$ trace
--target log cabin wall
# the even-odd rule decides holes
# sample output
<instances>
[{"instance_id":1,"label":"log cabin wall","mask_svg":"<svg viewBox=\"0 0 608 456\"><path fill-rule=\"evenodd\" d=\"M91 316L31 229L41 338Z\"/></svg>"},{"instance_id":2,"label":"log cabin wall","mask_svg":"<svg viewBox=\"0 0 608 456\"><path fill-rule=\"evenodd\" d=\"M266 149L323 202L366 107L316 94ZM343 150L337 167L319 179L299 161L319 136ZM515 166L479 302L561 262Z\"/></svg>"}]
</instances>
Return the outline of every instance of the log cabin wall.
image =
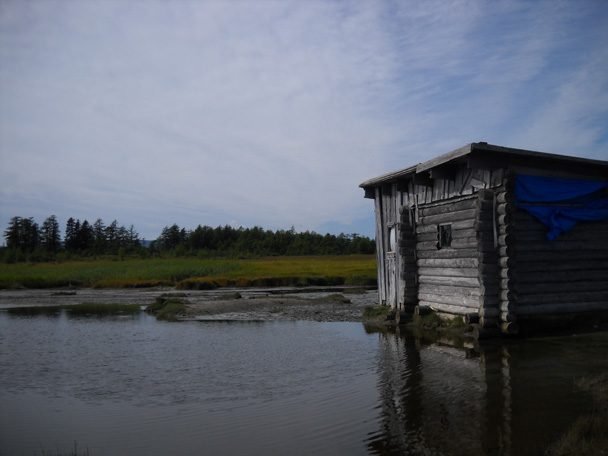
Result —
<instances>
[{"instance_id":1,"label":"log cabin wall","mask_svg":"<svg viewBox=\"0 0 608 456\"><path fill-rule=\"evenodd\" d=\"M486 325L496 325L498 318L498 275L496 249L492 241L493 191L481 190L502 185L504 174L502 167L494 170L470 169L465 162L440 171L431 172L428 179L417 176L399 186L403 191L401 197L401 234L399 242L401 261L400 308L410 314L416 305L432 308L441 312L462 315L474 315L475 319L481 317ZM438 248L442 226L451 229L451 245ZM487 200L479 200L481 196Z\"/></svg>"},{"instance_id":2,"label":"log cabin wall","mask_svg":"<svg viewBox=\"0 0 608 456\"><path fill-rule=\"evenodd\" d=\"M446 201L428 204L420 207L418 221L416 225L416 246L418 283L418 306L428 307L440 312L462 315L477 313L480 305L479 264L475 226L475 221L479 212L477 205L477 194Z\"/></svg>"},{"instance_id":3,"label":"log cabin wall","mask_svg":"<svg viewBox=\"0 0 608 456\"><path fill-rule=\"evenodd\" d=\"M517 332L517 322L532 316L554 316L594 311L608 311L608 221L581 222L552 241L547 240L548 228L537 220L528 212L515 206L515 197L514 193L516 173L508 170L505 174L505 186L497 192L497 205L499 286L499 325L505 334ZM544 170L527 169L528 173L540 172ZM579 175L573 178L584 178Z\"/></svg>"},{"instance_id":4,"label":"log cabin wall","mask_svg":"<svg viewBox=\"0 0 608 456\"><path fill-rule=\"evenodd\" d=\"M499 313L498 324L505 333L518 333L517 316L517 273L515 255L516 248L515 241L515 221L514 217L515 207L514 202L515 172L505 171L504 186L496 190L495 213L495 219L497 228L496 239L497 248L498 276L498 303Z\"/></svg>"},{"instance_id":5,"label":"log cabin wall","mask_svg":"<svg viewBox=\"0 0 608 456\"><path fill-rule=\"evenodd\" d=\"M417 238L414 220L414 210L403 204L400 208L400 221L399 254L402 266L400 280L400 310L412 315L418 303L418 277L416 243Z\"/></svg>"},{"instance_id":6,"label":"log cabin wall","mask_svg":"<svg viewBox=\"0 0 608 456\"><path fill-rule=\"evenodd\" d=\"M608 221L584 222L578 224L569 231L561 234L553 241L546 239L547 227L539 222L526 211L519 209L514 209L512 218L513 232L506 235L505 249L511 248L511 266L517 269L517 274L511 274L507 294L509 310L515 309L520 320L528 316L551 315L595 311L608 311Z\"/></svg>"},{"instance_id":7,"label":"log cabin wall","mask_svg":"<svg viewBox=\"0 0 608 456\"><path fill-rule=\"evenodd\" d=\"M478 321L482 328L498 328L508 334L517 333L519 324L528 317L595 311L608 311L608 221L582 222L553 241L546 239L547 228L525 211L515 207L515 183L517 174L567 179L608 181L608 162L496 146L485 143L473 143L423 163L379 176L361 184L367 198L375 198L379 293L379 302L410 314L414 308L430 307L442 313L464 315L469 322ZM451 244L436 246L449 237ZM603 198L608 197L608 189L604 189Z\"/></svg>"},{"instance_id":8,"label":"log cabin wall","mask_svg":"<svg viewBox=\"0 0 608 456\"><path fill-rule=\"evenodd\" d=\"M401 193L397 188L397 183L389 183L375 189L376 238L377 248L377 258L379 293L379 304L396 308L399 304L399 293L401 270L401 259L398 253L398 240L400 236L400 217L399 210L401 199Z\"/></svg>"},{"instance_id":9,"label":"log cabin wall","mask_svg":"<svg viewBox=\"0 0 608 456\"><path fill-rule=\"evenodd\" d=\"M479 212L483 209L482 219L491 217L487 202L483 207L478 202L477 191L502 185L504 172L502 168L491 171L483 169L468 169L467 162L450 166L450 169L401 178L374 188L376 228L379 303L411 313L417 304L423 305L436 304L445 312L451 311L461 315L477 313L484 302L480 297L480 281L478 277L480 254L477 250L475 221L480 217ZM454 247L437 249L438 225L454 225ZM432 282L439 286L438 281L453 288L443 297L439 296L447 289L437 288L432 292ZM485 310L485 319L498 317L496 315L488 316L494 311ZM497 261L486 256L484 262ZM424 276L420 281L419 272L420 267ZM488 277L482 280L487 287ZM438 278L438 274L444 275L443 279Z\"/></svg>"}]
</instances>

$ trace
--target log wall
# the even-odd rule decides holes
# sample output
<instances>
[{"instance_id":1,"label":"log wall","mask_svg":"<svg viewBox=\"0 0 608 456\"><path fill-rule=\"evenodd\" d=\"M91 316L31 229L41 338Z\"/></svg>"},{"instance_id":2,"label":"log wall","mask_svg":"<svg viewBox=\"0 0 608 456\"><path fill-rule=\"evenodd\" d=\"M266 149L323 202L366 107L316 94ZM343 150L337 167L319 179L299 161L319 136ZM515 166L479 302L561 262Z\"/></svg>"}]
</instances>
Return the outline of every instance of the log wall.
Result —
<instances>
[{"instance_id":1,"label":"log wall","mask_svg":"<svg viewBox=\"0 0 608 456\"><path fill-rule=\"evenodd\" d=\"M608 221L581 223L551 242L546 239L547 228L513 203L516 172L544 175L557 173L556 169L547 169L531 155L510 157L473 155L466 160L427 166L418 171L401 174L374 187L379 290L379 302L409 313L433 309L439 312L463 315L472 322L479 322L481 327L510 334L518 331L518 321L529 315L543 315L600 310L608 311ZM559 171L559 178L597 178L592 169L579 167L577 171L564 164ZM452 226L452 242L449 248L437 248L439 225L448 223ZM366 188L366 197L372 196L371 189Z\"/></svg>"},{"instance_id":2,"label":"log wall","mask_svg":"<svg viewBox=\"0 0 608 456\"><path fill-rule=\"evenodd\" d=\"M405 206L401 206L400 211L400 225L399 252L401 263L400 306L401 310L409 314L413 314L414 310L418 303L418 277L416 261L417 260L416 247L416 236L413 211Z\"/></svg>"},{"instance_id":3,"label":"log wall","mask_svg":"<svg viewBox=\"0 0 608 456\"><path fill-rule=\"evenodd\" d=\"M452 314L465 315L477 313L483 299L478 278L479 271L486 267L477 249L477 235L475 220L480 217L487 218L487 214L480 214L477 194L425 205L419 208L419 219L416 225L416 263L418 278L418 306L429 307L435 311ZM451 246L438 248L438 224L451 224L452 232Z\"/></svg>"},{"instance_id":4,"label":"log wall","mask_svg":"<svg viewBox=\"0 0 608 456\"><path fill-rule=\"evenodd\" d=\"M560 234L555 240L549 241L546 237L548 228L536 220L526 210L514 209L513 216L514 233L508 235L504 242L513 245L514 256L512 262L517 269L517 281L510 289L517 302L517 314L521 316L571 313L604 310L608 311L608 221L584 222L578 224L568 232Z\"/></svg>"},{"instance_id":5,"label":"log wall","mask_svg":"<svg viewBox=\"0 0 608 456\"><path fill-rule=\"evenodd\" d=\"M429 210L430 206L441 205L458 204L460 199L475 199L477 190L502 184L503 169L491 171L479 169L469 169L465 162L450 168L449 172L441 173L445 177L422 178L418 176L399 180L375 188L376 237L379 290L379 304L399 308L408 312L417 301L413 296L418 289L418 259L414 247L430 250L436 249L436 236L437 224L451 222L454 230L453 255L476 260L476 232L475 220L477 208L472 202L467 210L457 205L454 209L443 213L439 210ZM454 263L454 267L429 263L424 265L423 270L431 268L429 275L440 273L441 269L457 278L468 273L470 279L476 279L473 273L478 269L477 265L470 264L466 268L462 262L452 261L446 264ZM391 228L398 243L398 250L394 256L389 247ZM427 226L432 232L425 232L425 236L418 240L419 234L413 227Z\"/></svg>"},{"instance_id":6,"label":"log wall","mask_svg":"<svg viewBox=\"0 0 608 456\"><path fill-rule=\"evenodd\" d=\"M514 207L515 172L505 172L504 185L496 190L495 199L495 210L498 277L498 306L499 310L497 323L503 332L510 334L517 333L519 329L517 323L518 302L517 297L517 272L515 256L516 248L515 244L516 234L514 222Z\"/></svg>"},{"instance_id":7,"label":"log wall","mask_svg":"<svg viewBox=\"0 0 608 456\"><path fill-rule=\"evenodd\" d=\"M497 250L498 230L495 211L497 204L496 193L492 190L485 189L478 192L477 205L479 213L477 218L476 233L477 248L480 265L478 279L481 292L478 311L479 323L483 328L494 328L498 326L501 314L499 296L500 291L499 284L499 271Z\"/></svg>"}]
</instances>

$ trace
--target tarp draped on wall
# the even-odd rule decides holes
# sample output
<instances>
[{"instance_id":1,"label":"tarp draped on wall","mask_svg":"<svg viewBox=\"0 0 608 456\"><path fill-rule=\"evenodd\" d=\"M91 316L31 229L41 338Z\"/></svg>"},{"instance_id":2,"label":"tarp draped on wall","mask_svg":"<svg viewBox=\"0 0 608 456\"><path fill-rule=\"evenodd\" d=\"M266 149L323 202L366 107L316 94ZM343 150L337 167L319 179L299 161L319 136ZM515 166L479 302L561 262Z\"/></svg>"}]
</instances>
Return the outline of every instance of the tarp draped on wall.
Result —
<instances>
[{"instance_id":1,"label":"tarp draped on wall","mask_svg":"<svg viewBox=\"0 0 608 456\"><path fill-rule=\"evenodd\" d=\"M516 179L515 197L517 206L529 211L532 215L549 228L547 235L549 240L554 240L559 234L567 231L581 221L595 221L608 219L608 198L601 198L601 190L608 186L608 182L576 180L526 175L518 175Z\"/></svg>"}]
</instances>

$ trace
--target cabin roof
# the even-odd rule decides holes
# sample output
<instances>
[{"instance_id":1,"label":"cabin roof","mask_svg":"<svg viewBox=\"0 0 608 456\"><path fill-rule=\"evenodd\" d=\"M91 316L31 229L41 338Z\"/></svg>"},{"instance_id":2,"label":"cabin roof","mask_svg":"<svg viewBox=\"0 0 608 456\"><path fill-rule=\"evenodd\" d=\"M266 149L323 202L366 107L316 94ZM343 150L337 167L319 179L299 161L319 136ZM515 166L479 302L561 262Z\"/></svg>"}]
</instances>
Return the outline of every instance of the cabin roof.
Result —
<instances>
[{"instance_id":1,"label":"cabin roof","mask_svg":"<svg viewBox=\"0 0 608 456\"><path fill-rule=\"evenodd\" d=\"M464 162L468 162L469 167L478 167L486 169L495 169L508 166L513 163L536 167L559 166L566 170L572 170L576 172L585 172L602 177L600 180L605 180L608 172L608 161L597 160L528 150L511 148L488 144L484 142L470 144L427 161L399 170L387 173L365 181L358 186L362 188L368 188L375 187L401 179L411 177L419 173L430 172L432 177L432 171L448 167L452 165Z\"/></svg>"}]
</instances>

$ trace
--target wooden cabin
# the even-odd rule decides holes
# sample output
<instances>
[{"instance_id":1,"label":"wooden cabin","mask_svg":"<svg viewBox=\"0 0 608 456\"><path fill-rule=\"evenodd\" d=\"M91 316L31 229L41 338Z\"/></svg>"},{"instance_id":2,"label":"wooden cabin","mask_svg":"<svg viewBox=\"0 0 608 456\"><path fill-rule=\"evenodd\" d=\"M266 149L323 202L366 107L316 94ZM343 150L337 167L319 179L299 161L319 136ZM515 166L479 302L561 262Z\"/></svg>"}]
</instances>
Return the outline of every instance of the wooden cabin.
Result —
<instances>
[{"instance_id":1,"label":"wooden cabin","mask_svg":"<svg viewBox=\"0 0 608 456\"><path fill-rule=\"evenodd\" d=\"M481 142L473 143L428 161L365 181L360 186L375 205L379 303L399 310L398 315L407 315L430 309L439 313L464 316L468 322L478 322L481 328L498 328L505 333L516 333L526 318L587 312L608 311L608 162L497 146Z\"/></svg>"}]
</instances>

